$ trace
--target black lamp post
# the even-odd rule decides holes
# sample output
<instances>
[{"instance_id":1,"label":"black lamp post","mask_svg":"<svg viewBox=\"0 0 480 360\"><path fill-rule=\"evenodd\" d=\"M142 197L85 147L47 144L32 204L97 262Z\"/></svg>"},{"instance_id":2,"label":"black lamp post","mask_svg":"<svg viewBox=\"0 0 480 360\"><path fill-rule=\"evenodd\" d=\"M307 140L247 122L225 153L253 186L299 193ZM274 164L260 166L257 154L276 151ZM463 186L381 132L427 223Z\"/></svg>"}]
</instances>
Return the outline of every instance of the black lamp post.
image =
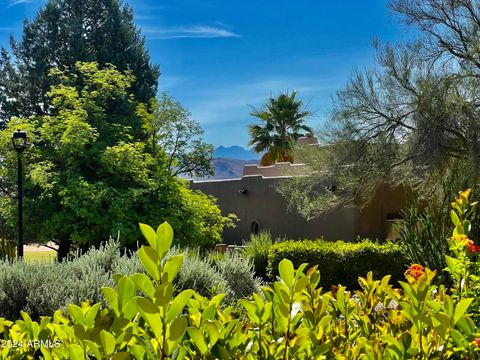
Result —
<instances>
[{"instance_id":1,"label":"black lamp post","mask_svg":"<svg viewBox=\"0 0 480 360\"><path fill-rule=\"evenodd\" d=\"M26 148L27 136L27 132L20 130L18 130L12 133L12 143L14 148L17 152L17 161L18 191L18 233L17 258L23 258L23 187L22 168L22 164L21 155Z\"/></svg>"}]
</instances>

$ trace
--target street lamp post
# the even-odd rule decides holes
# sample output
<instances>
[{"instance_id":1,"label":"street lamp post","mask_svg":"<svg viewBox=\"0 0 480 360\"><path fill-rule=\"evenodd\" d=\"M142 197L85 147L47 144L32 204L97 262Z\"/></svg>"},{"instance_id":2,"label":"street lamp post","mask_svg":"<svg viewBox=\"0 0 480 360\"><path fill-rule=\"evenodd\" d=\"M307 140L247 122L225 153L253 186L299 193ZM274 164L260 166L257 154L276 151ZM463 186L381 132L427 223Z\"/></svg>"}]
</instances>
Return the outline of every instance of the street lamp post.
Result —
<instances>
[{"instance_id":1,"label":"street lamp post","mask_svg":"<svg viewBox=\"0 0 480 360\"><path fill-rule=\"evenodd\" d=\"M21 156L26 147L27 139L27 133L21 130L13 131L12 138L12 143L14 148L17 152L17 166L18 188L18 233L17 256L19 258L23 258L23 189L22 166L22 161Z\"/></svg>"}]
</instances>

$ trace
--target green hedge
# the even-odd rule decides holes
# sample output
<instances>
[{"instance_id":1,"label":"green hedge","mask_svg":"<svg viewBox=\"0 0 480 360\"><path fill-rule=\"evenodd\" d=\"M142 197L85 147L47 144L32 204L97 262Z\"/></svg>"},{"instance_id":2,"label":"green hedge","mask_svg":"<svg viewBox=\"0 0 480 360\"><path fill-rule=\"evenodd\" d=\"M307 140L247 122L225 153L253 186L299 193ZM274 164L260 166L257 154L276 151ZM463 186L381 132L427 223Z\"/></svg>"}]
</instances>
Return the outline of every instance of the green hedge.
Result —
<instances>
[{"instance_id":1,"label":"green hedge","mask_svg":"<svg viewBox=\"0 0 480 360\"><path fill-rule=\"evenodd\" d=\"M278 275L278 265L281 260L286 258L292 261L296 267L303 263L307 263L311 266L318 265L321 277L320 285L328 287L339 284L351 287L358 287L358 276L365 276L369 271L373 271L374 277L379 278L391 273L393 282L403 278L403 274L407 267L407 262L402 249L399 245L392 243L379 244L366 239L359 242L351 243L340 241L310 240L296 241L290 240L274 244L270 248L268 258L268 274L273 278Z\"/></svg>"}]
</instances>

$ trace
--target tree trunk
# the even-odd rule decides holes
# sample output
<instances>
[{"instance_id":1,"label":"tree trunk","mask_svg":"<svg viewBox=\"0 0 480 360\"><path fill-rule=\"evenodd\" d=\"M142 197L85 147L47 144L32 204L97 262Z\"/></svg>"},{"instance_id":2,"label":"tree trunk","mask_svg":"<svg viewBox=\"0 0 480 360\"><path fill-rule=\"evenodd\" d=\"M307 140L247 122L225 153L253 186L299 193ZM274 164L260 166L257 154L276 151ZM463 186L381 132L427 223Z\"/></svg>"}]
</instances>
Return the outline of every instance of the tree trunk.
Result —
<instances>
[{"instance_id":1,"label":"tree trunk","mask_svg":"<svg viewBox=\"0 0 480 360\"><path fill-rule=\"evenodd\" d=\"M67 259L68 255L70 251L71 245L71 241L67 239L64 239L60 240L57 256L58 261L61 262L62 262Z\"/></svg>"}]
</instances>

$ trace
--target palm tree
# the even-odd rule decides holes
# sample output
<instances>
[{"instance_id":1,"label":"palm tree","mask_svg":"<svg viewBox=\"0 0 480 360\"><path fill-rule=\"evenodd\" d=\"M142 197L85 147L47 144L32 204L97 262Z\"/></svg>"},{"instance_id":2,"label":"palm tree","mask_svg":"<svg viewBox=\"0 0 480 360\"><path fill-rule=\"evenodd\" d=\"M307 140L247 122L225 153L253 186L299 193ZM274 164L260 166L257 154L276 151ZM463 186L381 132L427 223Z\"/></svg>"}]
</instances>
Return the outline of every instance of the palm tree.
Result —
<instances>
[{"instance_id":1,"label":"palm tree","mask_svg":"<svg viewBox=\"0 0 480 360\"><path fill-rule=\"evenodd\" d=\"M261 161L261 165L270 165L278 161L286 161L293 162L293 151L298 138L304 135L303 131L307 133L312 133L312 129L304 124L305 119L312 114L303 107L302 101L296 99L296 93L295 91L290 95L287 93L279 95L277 99L271 97L265 105L259 110L253 109L251 115L261 120L261 124L250 124L248 128L251 138L249 143L257 153L265 152Z\"/></svg>"}]
</instances>

